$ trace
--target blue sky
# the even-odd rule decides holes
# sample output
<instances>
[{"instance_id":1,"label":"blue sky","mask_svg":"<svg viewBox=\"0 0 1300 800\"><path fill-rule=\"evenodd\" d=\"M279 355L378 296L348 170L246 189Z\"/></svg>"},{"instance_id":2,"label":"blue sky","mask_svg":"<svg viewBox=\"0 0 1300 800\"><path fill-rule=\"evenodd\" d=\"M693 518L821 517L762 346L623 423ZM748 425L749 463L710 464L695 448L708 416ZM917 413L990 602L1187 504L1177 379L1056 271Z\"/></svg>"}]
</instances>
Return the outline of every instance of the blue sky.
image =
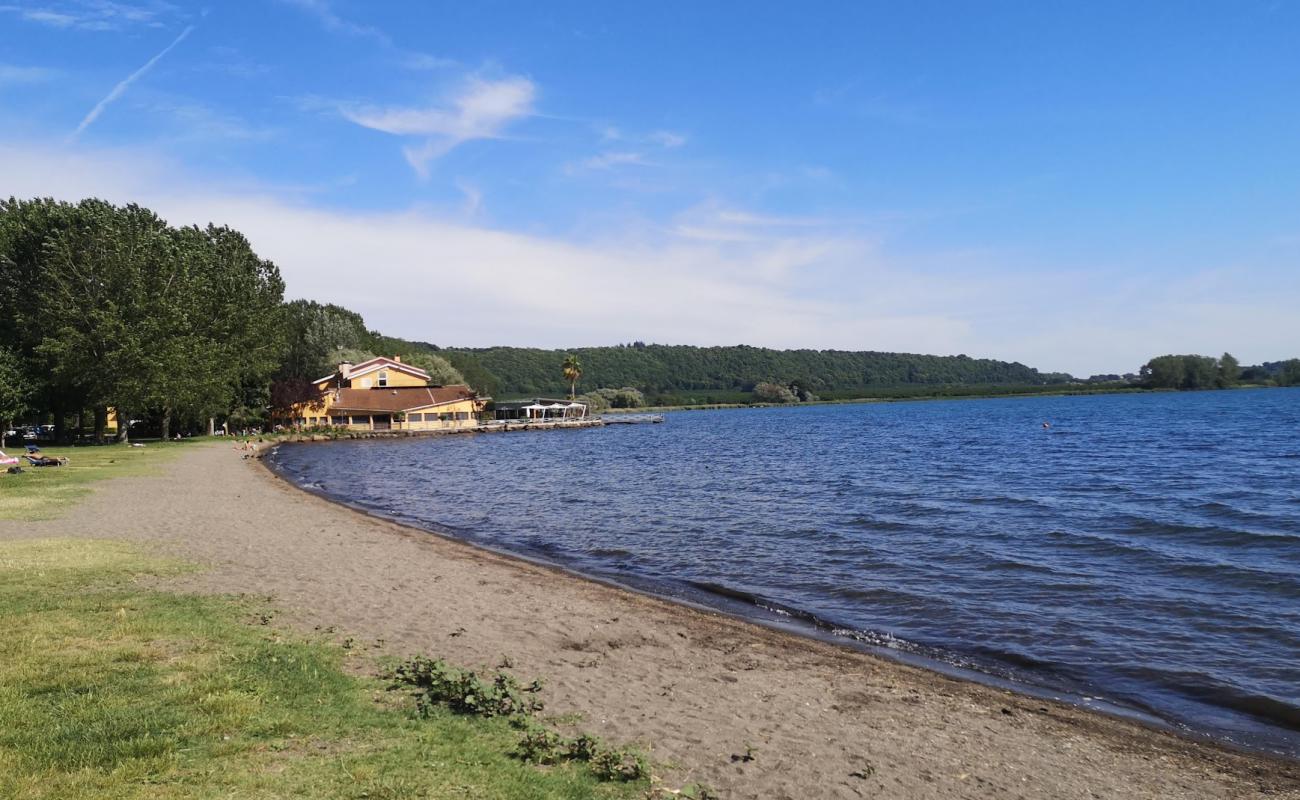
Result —
<instances>
[{"instance_id":1,"label":"blue sky","mask_svg":"<svg viewBox=\"0 0 1300 800\"><path fill-rule=\"evenodd\" d=\"M290 295L344 303L388 333L450 345L527 344L562 347L631 341L922 351L1008 358L1078 374L1135 370L1150 354L1231 350L1246 362L1300 356L1300 2L1240 0L1220 3L456 3L271 0L200 5L132 0L0 0L0 193L138 200L178 223L215 221L240 227L284 271Z\"/></svg>"}]
</instances>

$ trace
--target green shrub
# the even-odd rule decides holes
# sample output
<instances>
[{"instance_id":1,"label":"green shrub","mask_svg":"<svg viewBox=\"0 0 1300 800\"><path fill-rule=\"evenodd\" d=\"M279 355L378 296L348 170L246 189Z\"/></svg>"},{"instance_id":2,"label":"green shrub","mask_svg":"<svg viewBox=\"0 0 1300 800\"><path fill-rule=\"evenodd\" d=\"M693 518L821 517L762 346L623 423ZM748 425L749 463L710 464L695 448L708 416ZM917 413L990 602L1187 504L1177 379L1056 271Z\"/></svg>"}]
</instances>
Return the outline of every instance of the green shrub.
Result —
<instances>
[{"instance_id":1,"label":"green shrub","mask_svg":"<svg viewBox=\"0 0 1300 800\"><path fill-rule=\"evenodd\" d=\"M405 686L412 687L419 713L427 717L434 708L443 705L457 713L486 717L530 715L542 709L543 703L537 695L541 690L541 682L536 680L524 687L510 674L498 671L493 679L486 681L473 671L461 669L448 664L444 660L416 657L394 669L391 676L395 687Z\"/></svg>"}]
</instances>

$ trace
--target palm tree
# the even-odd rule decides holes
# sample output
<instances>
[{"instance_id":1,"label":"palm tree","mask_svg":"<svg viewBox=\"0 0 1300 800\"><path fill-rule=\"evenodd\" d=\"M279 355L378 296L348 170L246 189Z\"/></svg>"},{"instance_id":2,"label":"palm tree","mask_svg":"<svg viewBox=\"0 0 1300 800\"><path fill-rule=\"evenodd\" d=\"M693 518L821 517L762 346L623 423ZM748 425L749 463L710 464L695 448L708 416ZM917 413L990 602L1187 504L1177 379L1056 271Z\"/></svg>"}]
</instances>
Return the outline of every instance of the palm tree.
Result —
<instances>
[{"instance_id":1,"label":"palm tree","mask_svg":"<svg viewBox=\"0 0 1300 800\"><path fill-rule=\"evenodd\" d=\"M565 357L562 366L562 371L565 379L569 381L571 386L570 399L573 400L576 398L576 384L582 374L582 367L580 362L576 356L569 354Z\"/></svg>"}]
</instances>

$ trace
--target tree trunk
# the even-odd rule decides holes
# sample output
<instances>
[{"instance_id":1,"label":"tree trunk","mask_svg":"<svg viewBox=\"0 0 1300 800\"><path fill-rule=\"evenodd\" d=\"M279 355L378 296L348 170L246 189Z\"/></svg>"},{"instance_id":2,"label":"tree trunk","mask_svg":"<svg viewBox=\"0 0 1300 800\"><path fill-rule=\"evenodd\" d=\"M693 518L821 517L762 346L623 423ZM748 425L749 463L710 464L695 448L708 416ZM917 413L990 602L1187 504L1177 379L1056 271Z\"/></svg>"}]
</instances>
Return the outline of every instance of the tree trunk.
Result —
<instances>
[{"instance_id":1,"label":"tree trunk","mask_svg":"<svg viewBox=\"0 0 1300 800\"><path fill-rule=\"evenodd\" d=\"M208 424L208 429L207 434L210 438L215 435L215 417L209 417Z\"/></svg>"},{"instance_id":2,"label":"tree trunk","mask_svg":"<svg viewBox=\"0 0 1300 800\"><path fill-rule=\"evenodd\" d=\"M53 421L54 427L53 438L56 443L63 441L66 431L66 410L62 400L57 400L53 406Z\"/></svg>"},{"instance_id":3,"label":"tree trunk","mask_svg":"<svg viewBox=\"0 0 1300 800\"><path fill-rule=\"evenodd\" d=\"M96 443L103 444L105 440L107 420L107 408L102 406L94 408L94 436Z\"/></svg>"},{"instance_id":4,"label":"tree trunk","mask_svg":"<svg viewBox=\"0 0 1300 800\"><path fill-rule=\"evenodd\" d=\"M171 412L165 409L164 410L161 422L161 438L164 442L170 439L170 434Z\"/></svg>"},{"instance_id":5,"label":"tree trunk","mask_svg":"<svg viewBox=\"0 0 1300 800\"><path fill-rule=\"evenodd\" d=\"M129 444L130 413L120 406L116 408L118 429L117 437L117 441L125 444Z\"/></svg>"}]
</instances>

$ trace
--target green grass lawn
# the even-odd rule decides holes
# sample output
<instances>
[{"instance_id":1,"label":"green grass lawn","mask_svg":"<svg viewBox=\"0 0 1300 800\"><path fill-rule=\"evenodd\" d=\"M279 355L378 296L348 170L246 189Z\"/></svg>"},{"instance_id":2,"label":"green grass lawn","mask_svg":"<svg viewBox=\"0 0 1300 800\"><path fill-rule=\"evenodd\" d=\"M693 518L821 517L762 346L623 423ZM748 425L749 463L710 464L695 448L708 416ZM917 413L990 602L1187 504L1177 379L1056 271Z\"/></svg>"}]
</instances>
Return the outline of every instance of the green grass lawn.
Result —
<instances>
[{"instance_id":1,"label":"green grass lawn","mask_svg":"<svg viewBox=\"0 0 1300 800\"><path fill-rule=\"evenodd\" d=\"M332 643L303 640L266 624L272 611L255 600L186 595L150 588L151 580L190 568L150 556L124 543L43 539L0 543L0 797L9 798L376 798L622 798L646 796L647 783L600 783L581 762L543 768L526 764L512 754L520 735L503 719L466 718L438 708L425 719L414 714L408 697L343 668L345 659L366 657Z\"/></svg>"},{"instance_id":2,"label":"green grass lawn","mask_svg":"<svg viewBox=\"0 0 1300 800\"><path fill-rule=\"evenodd\" d=\"M522 735L507 719L462 716L440 707L421 717L409 693L391 691L381 679L362 675L379 671L362 651L283 632L269 624L276 611L263 600L183 594L159 589L160 580L196 569L118 542L45 538L0 542L0 798L9 799L244 798L643 798L650 789L648 781L601 782L582 761L539 767L515 755ZM155 474L184 449L221 444L196 440L134 447L47 448L47 455L69 457L69 465L0 475L0 519L34 520L59 515L100 479Z\"/></svg>"},{"instance_id":3,"label":"green grass lawn","mask_svg":"<svg viewBox=\"0 0 1300 800\"><path fill-rule=\"evenodd\" d=\"M89 491L91 483L107 478L156 474L162 465L183 450L204 446L216 446L214 440L205 438L170 442L148 442L143 448L118 444L98 446L41 448L45 455L68 458L68 464L56 467L33 467L22 461L23 474L8 474L0 468L0 519L46 519L56 516L74 501ZM18 458L24 451L23 446L11 446L3 452Z\"/></svg>"}]
</instances>

